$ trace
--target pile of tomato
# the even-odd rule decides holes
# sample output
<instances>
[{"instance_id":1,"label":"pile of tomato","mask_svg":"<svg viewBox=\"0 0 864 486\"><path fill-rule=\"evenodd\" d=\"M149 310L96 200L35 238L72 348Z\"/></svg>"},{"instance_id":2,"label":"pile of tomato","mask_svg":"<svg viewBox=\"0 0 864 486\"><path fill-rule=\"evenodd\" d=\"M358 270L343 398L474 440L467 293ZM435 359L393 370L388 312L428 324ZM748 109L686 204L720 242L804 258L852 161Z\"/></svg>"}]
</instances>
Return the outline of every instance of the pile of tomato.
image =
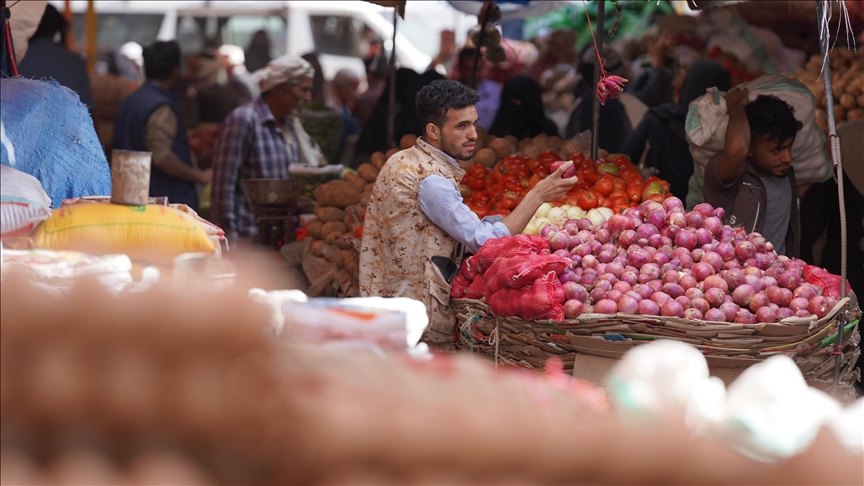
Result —
<instances>
[{"instance_id":1,"label":"pile of tomato","mask_svg":"<svg viewBox=\"0 0 864 486\"><path fill-rule=\"evenodd\" d=\"M593 160L578 152L569 158L575 164L578 181L564 197L552 204L578 206L586 211L598 207L607 207L618 213L628 208L633 207L646 200L662 201L670 196L668 183L656 177L645 179L625 154L613 154L603 159ZM538 159L530 159L518 154L512 154L506 157L491 170L479 164L471 166L462 180L460 188L465 204L480 218L490 215L508 215L537 183L549 175L552 164L561 158L555 151L546 151Z\"/></svg>"}]
</instances>

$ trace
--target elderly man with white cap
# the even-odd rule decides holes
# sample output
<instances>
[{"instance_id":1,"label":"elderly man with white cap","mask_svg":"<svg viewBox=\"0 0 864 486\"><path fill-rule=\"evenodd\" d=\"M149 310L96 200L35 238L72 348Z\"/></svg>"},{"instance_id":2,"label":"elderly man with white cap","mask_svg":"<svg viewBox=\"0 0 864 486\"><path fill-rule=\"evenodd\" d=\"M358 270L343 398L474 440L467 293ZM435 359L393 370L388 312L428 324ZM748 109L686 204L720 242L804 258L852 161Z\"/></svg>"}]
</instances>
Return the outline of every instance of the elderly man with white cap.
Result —
<instances>
[{"instance_id":1,"label":"elderly man with white cap","mask_svg":"<svg viewBox=\"0 0 864 486\"><path fill-rule=\"evenodd\" d=\"M261 96L235 109L225 120L214 153L214 179L211 215L212 220L224 229L229 238L257 236L258 230L242 189L241 180L253 178L287 179L289 164L301 164L315 166L323 165L324 161L317 146L304 131L297 114L304 104L311 99L314 70L308 62L296 55L283 55L251 75L261 88Z\"/></svg>"}]
</instances>

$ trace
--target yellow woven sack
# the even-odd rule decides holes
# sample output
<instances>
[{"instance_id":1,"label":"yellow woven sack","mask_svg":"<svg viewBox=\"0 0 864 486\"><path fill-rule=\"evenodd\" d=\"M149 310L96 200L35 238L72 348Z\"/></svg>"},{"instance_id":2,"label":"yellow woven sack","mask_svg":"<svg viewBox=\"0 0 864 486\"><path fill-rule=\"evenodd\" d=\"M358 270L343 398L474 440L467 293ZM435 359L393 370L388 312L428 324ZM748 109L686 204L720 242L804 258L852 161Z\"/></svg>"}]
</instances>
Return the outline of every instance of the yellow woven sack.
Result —
<instances>
[{"instance_id":1,"label":"yellow woven sack","mask_svg":"<svg viewBox=\"0 0 864 486\"><path fill-rule=\"evenodd\" d=\"M174 257L182 253L195 252L214 253L215 246L199 221L190 214L165 206L152 205L140 206L129 206L110 204L73 204L54 210L52 216L38 227L31 238L34 247L47 249L79 251L95 255L106 254L127 254L131 259L170 264Z\"/></svg>"}]
</instances>

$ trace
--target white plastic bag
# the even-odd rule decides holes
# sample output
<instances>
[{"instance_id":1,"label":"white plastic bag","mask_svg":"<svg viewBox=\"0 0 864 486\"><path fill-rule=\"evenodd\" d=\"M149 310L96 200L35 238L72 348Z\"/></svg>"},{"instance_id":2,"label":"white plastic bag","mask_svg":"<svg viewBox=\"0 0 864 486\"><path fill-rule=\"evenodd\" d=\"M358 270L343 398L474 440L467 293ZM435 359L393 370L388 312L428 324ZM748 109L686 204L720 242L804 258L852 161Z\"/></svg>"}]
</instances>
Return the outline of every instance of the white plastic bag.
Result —
<instances>
[{"instance_id":1,"label":"white plastic bag","mask_svg":"<svg viewBox=\"0 0 864 486\"><path fill-rule=\"evenodd\" d=\"M759 95L773 95L792 105L796 119L802 122L803 127L796 136L791 152L796 181L800 184L823 182L833 177L832 166L824 150L825 138L815 119L816 105L814 95L799 81L777 74L763 76L738 86L749 90L749 100L753 102ZM728 115L725 102L725 93L712 88L705 94L691 103L686 119L685 130L691 154L694 160L694 173L691 179L687 199L688 208L702 202L702 190L704 170L708 162L723 151L728 123Z\"/></svg>"}]
</instances>

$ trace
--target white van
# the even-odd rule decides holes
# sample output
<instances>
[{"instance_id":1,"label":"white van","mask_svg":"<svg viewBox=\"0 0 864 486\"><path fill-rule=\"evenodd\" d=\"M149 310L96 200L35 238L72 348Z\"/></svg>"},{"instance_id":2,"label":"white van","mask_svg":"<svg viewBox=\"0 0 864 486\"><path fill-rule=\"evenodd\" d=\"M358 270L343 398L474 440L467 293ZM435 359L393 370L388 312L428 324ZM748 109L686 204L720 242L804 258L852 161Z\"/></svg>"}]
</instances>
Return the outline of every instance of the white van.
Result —
<instances>
[{"instance_id":1,"label":"white van","mask_svg":"<svg viewBox=\"0 0 864 486\"><path fill-rule=\"evenodd\" d=\"M370 31L383 41L388 54L392 46L392 8L381 7L364 1L236 1L189 0L168 2L159 1L101 0L95 3L98 29L97 41L100 52L115 50L127 42L135 42L143 46L157 40L177 40L184 55L203 51L206 40L221 36L221 43L246 48L255 32L263 29L269 33L273 58L288 52L300 55L314 51L318 53L324 75L329 80L341 68L350 68L365 80L363 61L364 32ZM476 23L476 18L456 11L442 2L416 2L408 5L407 22L400 18L396 41L396 60L399 65L420 72L425 71L437 50L438 34L443 27L456 30L457 40L464 39L467 28ZM84 43L84 17L87 1L75 0L70 5L74 14L74 34L79 45ZM420 13L425 9L434 9L434 19L426 18ZM50 0L52 4L62 12L65 2L61 0ZM412 37L423 43L423 53L408 37Z\"/></svg>"}]
</instances>

